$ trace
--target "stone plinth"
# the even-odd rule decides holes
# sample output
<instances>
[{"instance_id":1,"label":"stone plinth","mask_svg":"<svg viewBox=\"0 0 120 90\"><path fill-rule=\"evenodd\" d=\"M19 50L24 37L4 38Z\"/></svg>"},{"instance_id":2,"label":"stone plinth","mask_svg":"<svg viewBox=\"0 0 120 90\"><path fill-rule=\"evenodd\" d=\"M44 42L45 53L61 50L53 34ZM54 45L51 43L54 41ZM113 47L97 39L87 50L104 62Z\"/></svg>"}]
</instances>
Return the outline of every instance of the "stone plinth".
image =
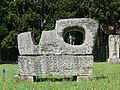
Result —
<instances>
[{"instance_id":1,"label":"stone plinth","mask_svg":"<svg viewBox=\"0 0 120 90\"><path fill-rule=\"evenodd\" d=\"M27 82L31 81L35 81L34 80L33 76L29 75L31 76L27 75L15 75L14 78L16 81L26 81L24 82L29 81Z\"/></svg>"},{"instance_id":2,"label":"stone plinth","mask_svg":"<svg viewBox=\"0 0 120 90\"><path fill-rule=\"evenodd\" d=\"M18 63L19 73L20 75L24 75L41 76L57 76L66 75L70 76L71 75L73 76L82 75L80 74L84 75L84 74L88 75L92 75L93 71L93 55L81 56L83 55L72 56L74 55L53 55L47 56L43 55L45 56L19 56Z\"/></svg>"},{"instance_id":3,"label":"stone plinth","mask_svg":"<svg viewBox=\"0 0 120 90\"><path fill-rule=\"evenodd\" d=\"M78 82L81 81L85 81L96 80L96 77L92 75L79 75L81 76L77 76L77 80Z\"/></svg>"},{"instance_id":4,"label":"stone plinth","mask_svg":"<svg viewBox=\"0 0 120 90\"><path fill-rule=\"evenodd\" d=\"M109 54L108 63L116 64L120 63L119 54L119 48L120 36L118 35L110 35L109 38Z\"/></svg>"},{"instance_id":5,"label":"stone plinth","mask_svg":"<svg viewBox=\"0 0 120 90\"><path fill-rule=\"evenodd\" d=\"M58 20L56 23L55 29L53 30L47 31L43 31L41 36L40 43L37 45L36 46L33 38L31 32L27 32L19 34L18 37L18 47L20 55L18 59L19 79L21 75L23 80L24 75L26 79L26 76L63 76L61 75L70 76L79 76L80 78L81 74L83 78L76 79L78 80L82 79L88 75L88 79L86 80L91 79L91 78L93 74L93 53L92 53L94 45L95 39L97 32L98 24L95 20L86 18L83 18L79 19L66 19ZM81 39L83 38L82 43L79 45L72 45L66 42L64 38L67 33L74 32L72 31L76 32L77 31L83 34L83 37Z\"/></svg>"}]
</instances>

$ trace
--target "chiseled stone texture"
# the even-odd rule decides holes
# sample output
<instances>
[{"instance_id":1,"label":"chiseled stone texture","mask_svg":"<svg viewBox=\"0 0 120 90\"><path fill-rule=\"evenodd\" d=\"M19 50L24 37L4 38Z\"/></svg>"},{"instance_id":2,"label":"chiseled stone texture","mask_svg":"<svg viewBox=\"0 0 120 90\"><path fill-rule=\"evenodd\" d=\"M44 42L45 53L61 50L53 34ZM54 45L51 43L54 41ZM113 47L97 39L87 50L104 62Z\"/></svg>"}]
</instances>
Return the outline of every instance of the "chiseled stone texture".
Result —
<instances>
[{"instance_id":1,"label":"chiseled stone texture","mask_svg":"<svg viewBox=\"0 0 120 90\"><path fill-rule=\"evenodd\" d=\"M96 80L96 77L92 75L79 75L81 76L77 76L77 80L78 82L81 81L85 81Z\"/></svg>"},{"instance_id":2,"label":"chiseled stone texture","mask_svg":"<svg viewBox=\"0 0 120 90\"><path fill-rule=\"evenodd\" d=\"M34 81L34 80L33 76L23 75L19 76L21 75L15 75L14 78L16 81Z\"/></svg>"},{"instance_id":3,"label":"chiseled stone texture","mask_svg":"<svg viewBox=\"0 0 120 90\"><path fill-rule=\"evenodd\" d=\"M115 64L120 64L120 58L109 58L108 61L108 63Z\"/></svg>"},{"instance_id":4,"label":"chiseled stone texture","mask_svg":"<svg viewBox=\"0 0 120 90\"><path fill-rule=\"evenodd\" d=\"M92 53L96 35L97 34L98 24L95 20L88 18L81 18L79 19L66 19L58 20L56 23L55 29L53 30L47 31L43 31L41 37L40 41L38 45L36 45L32 36L31 32L27 32L19 34L18 37L18 47L20 55L18 59L18 63L19 73L21 76L43 76L54 75L52 76L59 75L71 75L75 76L86 75L92 75L93 71L93 55ZM66 28L70 28L72 27L76 27L83 28L85 33L85 39L82 45L71 45L65 42L63 37L64 31Z\"/></svg>"},{"instance_id":5,"label":"chiseled stone texture","mask_svg":"<svg viewBox=\"0 0 120 90\"><path fill-rule=\"evenodd\" d=\"M39 54L39 45L35 45L35 43L32 35L31 32L27 32L23 33L20 33L18 36L18 48L20 55L35 55Z\"/></svg>"},{"instance_id":6,"label":"chiseled stone texture","mask_svg":"<svg viewBox=\"0 0 120 90\"><path fill-rule=\"evenodd\" d=\"M19 73L20 75L24 75L41 76L46 76L50 75L54 76L57 75L57 76L62 75L71 75L75 76L80 75L92 75L93 71L93 55L81 56L64 55L50 55L48 56L19 56L18 63Z\"/></svg>"},{"instance_id":7,"label":"chiseled stone texture","mask_svg":"<svg viewBox=\"0 0 120 90\"><path fill-rule=\"evenodd\" d=\"M41 36L40 43L38 45L34 45L34 41L32 36L31 33L32 32L27 32L19 34L18 37L18 47L20 55L30 55L47 54L91 54L93 49L94 44L96 35L97 34L98 24L95 20L88 18L90 19L86 18L81 18L77 19L63 19L56 21L56 25L54 30L47 31L43 31ZM63 33L66 28L72 27L75 26L84 28L85 32L85 40L83 44L81 45L71 45L66 43L63 38Z\"/></svg>"},{"instance_id":8,"label":"chiseled stone texture","mask_svg":"<svg viewBox=\"0 0 120 90\"><path fill-rule=\"evenodd\" d=\"M119 47L120 39L120 35L110 35L109 38L109 54L108 63L116 64L120 63L119 54Z\"/></svg>"}]
</instances>

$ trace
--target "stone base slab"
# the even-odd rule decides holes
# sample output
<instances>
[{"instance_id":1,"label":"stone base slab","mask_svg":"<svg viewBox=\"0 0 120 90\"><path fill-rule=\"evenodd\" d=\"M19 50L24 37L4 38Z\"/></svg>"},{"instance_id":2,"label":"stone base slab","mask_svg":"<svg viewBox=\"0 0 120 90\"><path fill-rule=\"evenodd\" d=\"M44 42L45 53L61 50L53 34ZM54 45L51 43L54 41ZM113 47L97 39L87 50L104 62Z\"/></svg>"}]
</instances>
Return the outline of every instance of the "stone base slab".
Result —
<instances>
[{"instance_id":1,"label":"stone base slab","mask_svg":"<svg viewBox=\"0 0 120 90\"><path fill-rule=\"evenodd\" d=\"M21 75L14 75L14 79L17 81L32 81L33 83L34 79L33 81L33 76Z\"/></svg>"},{"instance_id":2,"label":"stone base slab","mask_svg":"<svg viewBox=\"0 0 120 90\"><path fill-rule=\"evenodd\" d=\"M34 82L35 80L34 81L34 76L20 75L15 75L14 78L16 81L21 81L30 82ZM87 81L96 80L96 77L92 75L82 75L78 76L74 76L78 78L76 79L77 81L78 82L83 81Z\"/></svg>"},{"instance_id":3,"label":"stone base slab","mask_svg":"<svg viewBox=\"0 0 120 90\"><path fill-rule=\"evenodd\" d=\"M44 55L42 56L19 56L18 61L18 63L19 75L23 75L36 76L59 76L66 75L66 76L68 75L75 76L87 74L92 75L93 73L93 55L85 55L81 56L75 55L77 56L67 55Z\"/></svg>"},{"instance_id":4,"label":"stone base slab","mask_svg":"<svg viewBox=\"0 0 120 90\"><path fill-rule=\"evenodd\" d=\"M120 59L118 58L109 58L108 61L108 63L115 64L120 64Z\"/></svg>"},{"instance_id":5,"label":"stone base slab","mask_svg":"<svg viewBox=\"0 0 120 90\"><path fill-rule=\"evenodd\" d=\"M77 82L81 81L85 81L96 80L96 77L92 75L79 75L81 76L77 76Z\"/></svg>"}]
</instances>

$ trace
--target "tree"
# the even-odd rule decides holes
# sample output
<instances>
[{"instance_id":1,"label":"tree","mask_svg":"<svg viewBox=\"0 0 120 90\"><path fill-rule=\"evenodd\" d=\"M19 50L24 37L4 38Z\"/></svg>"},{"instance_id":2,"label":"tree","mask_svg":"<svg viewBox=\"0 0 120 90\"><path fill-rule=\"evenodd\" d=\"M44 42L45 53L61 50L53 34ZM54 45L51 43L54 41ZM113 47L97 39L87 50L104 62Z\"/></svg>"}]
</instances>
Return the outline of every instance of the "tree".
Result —
<instances>
[{"instance_id":1,"label":"tree","mask_svg":"<svg viewBox=\"0 0 120 90\"><path fill-rule=\"evenodd\" d=\"M2 46L4 48L17 48L17 38L16 38L19 33L28 31L32 31L37 42L39 42L40 34L41 36L42 31L46 30L50 30L54 29L56 20L68 18L92 18L98 21L99 25L99 32L97 40L97 44L100 45L107 45L107 39L109 34L119 34L120 32L120 1L118 0L73 0L2 0L4 1L0 2L1 6L0 7L0 46Z\"/></svg>"}]
</instances>

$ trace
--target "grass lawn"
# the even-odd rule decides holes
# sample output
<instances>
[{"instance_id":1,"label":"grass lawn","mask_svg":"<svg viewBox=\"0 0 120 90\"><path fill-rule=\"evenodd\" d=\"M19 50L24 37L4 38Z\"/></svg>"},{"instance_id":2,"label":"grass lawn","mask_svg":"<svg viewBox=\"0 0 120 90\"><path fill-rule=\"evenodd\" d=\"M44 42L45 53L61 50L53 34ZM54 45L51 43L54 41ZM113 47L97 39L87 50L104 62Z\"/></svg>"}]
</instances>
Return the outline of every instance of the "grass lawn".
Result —
<instances>
[{"instance_id":1,"label":"grass lawn","mask_svg":"<svg viewBox=\"0 0 120 90\"><path fill-rule=\"evenodd\" d=\"M0 65L0 90L120 90L120 64L116 64L100 63L94 63L94 76L95 74L97 76L97 80L91 81L78 82L69 80L69 81L64 80L62 81L57 81L53 82L53 81L36 82L18 82L14 81L13 76L17 74L18 72L18 70L17 65Z\"/></svg>"}]
</instances>

